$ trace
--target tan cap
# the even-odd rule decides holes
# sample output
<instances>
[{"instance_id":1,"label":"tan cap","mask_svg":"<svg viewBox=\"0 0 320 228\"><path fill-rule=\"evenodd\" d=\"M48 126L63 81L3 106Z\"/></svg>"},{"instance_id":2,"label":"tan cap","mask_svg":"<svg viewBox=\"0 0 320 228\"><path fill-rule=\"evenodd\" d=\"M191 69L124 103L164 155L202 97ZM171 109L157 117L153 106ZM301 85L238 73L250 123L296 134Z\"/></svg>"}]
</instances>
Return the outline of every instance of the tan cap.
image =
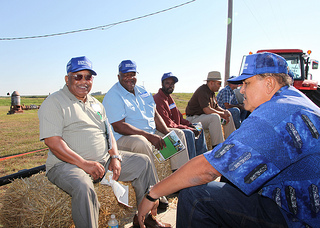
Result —
<instances>
[{"instance_id":1,"label":"tan cap","mask_svg":"<svg viewBox=\"0 0 320 228\"><path fill-rule=\"evenodd\" d=\"M222 79L221 80L221 76L220 72L216 71L212 71L208 73L207 80L205 81L221 81Z\"/></svg>"}]
</instances>

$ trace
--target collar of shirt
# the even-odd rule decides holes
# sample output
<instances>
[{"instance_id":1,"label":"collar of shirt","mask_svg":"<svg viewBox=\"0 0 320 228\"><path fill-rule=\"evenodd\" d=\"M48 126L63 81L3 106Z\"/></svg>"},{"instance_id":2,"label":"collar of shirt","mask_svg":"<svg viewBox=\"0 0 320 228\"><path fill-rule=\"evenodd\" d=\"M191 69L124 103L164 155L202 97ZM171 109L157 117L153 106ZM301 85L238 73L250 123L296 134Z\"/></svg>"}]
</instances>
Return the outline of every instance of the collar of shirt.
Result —
<instances>
[{"instance_id":1,"label":"collar of shirt","mask_svg":"<svg viewBox=\"0 0 320 228\"><path fill-rule=\"evenodd\" d=\"M167 100L169 100L169 96L170 98L171 96L164 93L161 88L158 90L159 95L164 99Z\"/></svg>"}]
</instances>

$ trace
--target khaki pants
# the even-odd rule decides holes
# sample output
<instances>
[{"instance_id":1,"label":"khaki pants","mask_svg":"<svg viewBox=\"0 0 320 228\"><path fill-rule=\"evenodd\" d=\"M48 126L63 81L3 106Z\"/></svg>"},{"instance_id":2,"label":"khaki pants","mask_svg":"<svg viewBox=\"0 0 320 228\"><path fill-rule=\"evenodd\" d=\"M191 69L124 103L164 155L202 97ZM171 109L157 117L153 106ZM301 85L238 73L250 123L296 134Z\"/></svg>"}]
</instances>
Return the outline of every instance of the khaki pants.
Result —
<instances>
[{"instance_id":1,"label":"khaki pants","mask_svg":"<svg viewBox=\"0 0 320 228\"><path fill-rule=\"evenodd\" d=\"M153 150L152 145L146 138L140 135L130 135L126 136L123 136L117 140L117 143L118 149L122 150L131 151L135 153L140 153L148 155L154 167L154 170L156 170L154 164L154 156L152 150ZM180 168L183 165L189 160L186 141L185 136L182 130L178 129L171 129L169 130L174 130L185 146L186 149L182 151L178 154L170 158L171 168L173 170ZM154 133L160 136L165 136L161 132L157 131Z\"/></svg>"},{"instance_id":2,"label":"khaki pants","mask_svg":"<svg viewBox=\"0 0 320 228\"><path fill-rule=\"evenodd\" d=\"M204 130L209 130L212 146L214 146L218 144L223 142L234 130L235 132L235 127L232 116L229 117L230 120L228 124L222 125L221 124L221 117L217 114L204 114L200 115L196 115L187 117L186 119L192 123L201 122L202 125ZM224 131L224 135L223 137L222 126L223 126Z\"/></svg>"},{"instance_id":3,"label":"khaki pants","mask_svg":"<svg viewBox=\"0 0 320 228\"><path fill-rule=\"evenodd\" d=\"M68 193L72 198L72 217L76 228L97 228L98 226L99 211L100 205L91 177L83 170L75 165L66 162L62 162L57 164L48 171L47 176L50 181ZM123 181L131 181L133 187L135 191L136 197L137 205L141 202L147 190L151 185L154 185L158 182L153 174L154 172L149 156L123 151L119 151L123 158L121 165L121 173L118 180ZM104 166L107 172L110 161L109 156L104 160L99 162Z\"/></svg>"}]
</instances>

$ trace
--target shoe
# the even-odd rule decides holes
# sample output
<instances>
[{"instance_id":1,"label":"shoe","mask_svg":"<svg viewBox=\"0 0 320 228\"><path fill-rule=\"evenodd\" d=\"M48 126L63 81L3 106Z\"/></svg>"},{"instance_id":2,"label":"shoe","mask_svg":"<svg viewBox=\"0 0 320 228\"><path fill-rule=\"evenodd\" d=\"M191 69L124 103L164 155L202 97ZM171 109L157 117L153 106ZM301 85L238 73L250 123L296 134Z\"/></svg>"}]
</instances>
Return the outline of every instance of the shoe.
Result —
<instances>
[{"instance_id":1,"label":"shoe","mask_svg":"<svg viewBox=\"0 0 320 228\"><path fill-rule=\"evenodd\" d=\"M169 204L167 199L165 198L167 197L162 196L164 197L160 197L158 208L162 210L166 210L168 208Z\"/></svg>"},{"instance_id":2,"label":"shoe","mask_svg":"<svg viewBox=\"0 0 320 228\"><path fill-rule=\"evenodd\" d=\"M157 221L155 217L150 214L148 214L145 219L144 224L147 228L169 228L173 227L170 225L172 224L164 223ZM137 215L136 213L133 219L133 226L134 228L138 228L139 226L139 224Z\"/></svg>"}]
</instances>

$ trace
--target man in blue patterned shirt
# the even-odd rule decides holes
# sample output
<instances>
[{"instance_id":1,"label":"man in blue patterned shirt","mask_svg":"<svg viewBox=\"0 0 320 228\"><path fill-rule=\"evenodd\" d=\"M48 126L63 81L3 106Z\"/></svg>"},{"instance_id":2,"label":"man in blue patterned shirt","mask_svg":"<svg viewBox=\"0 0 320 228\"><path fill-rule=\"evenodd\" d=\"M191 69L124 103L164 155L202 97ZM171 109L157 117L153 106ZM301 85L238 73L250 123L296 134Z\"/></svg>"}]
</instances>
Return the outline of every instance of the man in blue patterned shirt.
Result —
<instances>
[{"instance_id":1,"label":"man in blue patterned shirt","mask_svg":"<svg viewBox=\"0 0 320 228\"><path fill-rule=\"evenodd\" d=\"M320 221L320 202L319 198L320 178L320 109L302 93L290 85L292 80L288 73L286 60L278 55L266 52L247 56L242 74L232 80L244 82L241 91L245 98L244 103L245 109L251 112L250 116L244 121L239 129L235 131L222 143L217 146L211 151L196 157L191 160L166 179L156 184L148 193L139 206L138 218L141 225L145 214L156 206L152 200L164 195L180 190L177 214L177 228L186 227L319 227ZM221 175L228 179L232 184L213 181Z\"/></svg>"},{"instance_id":2,"label":"man in blue patterned shirt","mask_svg":"<svg viewBox=\"0 0 320 228\"><path fill-rule=\"evenodd\" d=\"M236 129L240 128L241 123L245 118L247 114L247 111L245 110L243 105L238 103L236 96L233 90L237 88L240 85L230 82L231 79L235 77L234 75L227 80L227 86L219 91L218 95L217 96L217 101L219 106L224 109L228 109L231 113L233 118Z\"/></svg>"}]
</instances>

